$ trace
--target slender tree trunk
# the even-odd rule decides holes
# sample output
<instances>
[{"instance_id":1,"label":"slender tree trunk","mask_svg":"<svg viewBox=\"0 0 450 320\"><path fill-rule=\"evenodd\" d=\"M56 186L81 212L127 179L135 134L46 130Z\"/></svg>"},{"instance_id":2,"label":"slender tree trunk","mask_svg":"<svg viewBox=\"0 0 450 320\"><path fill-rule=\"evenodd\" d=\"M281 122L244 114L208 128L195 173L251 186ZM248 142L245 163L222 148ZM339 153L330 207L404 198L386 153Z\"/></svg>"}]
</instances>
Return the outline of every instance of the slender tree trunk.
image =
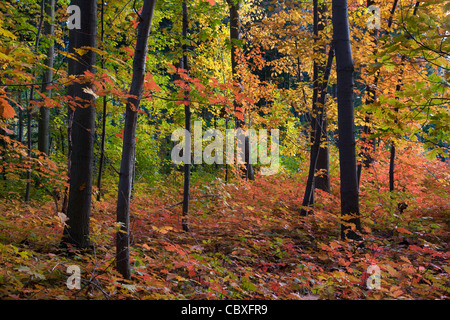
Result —
<instances>
[{"instance_id":1,"label":"slender tree trunk","mask_svg":"<svg viewBox=\"0 0 450 320\"><path fill-rule=\"evenodd\" d=\"M67 164L67 168L68 184L70 185L71 170L72 164L71 166L72 160L71 162L72 156L72 145L73 147L72 138L72 132L74 112L70 106L68 111L67 118L67 133L68 137L67 141L68 143ZM69 199L69 187L66 187L64 191L63 203L62 204L62 210L61 208L62 213L67 214L68 205ZM69 65L69 73L70 75L70 71L71 65ZM62 145L63 147L63 151L64 149L64 145ZM62 131L61 134L62 136Z\"/></svg>"},{"instance_id":2,"label":"slender tree trunk","mask_svg":"<svg viewBox=\"0 0 450 320\"><path fill-rule=\"evenodd\" d=\"M27 150L28 148L27 154L29 162L28 166L29 164L31 167L32 146L32 140L31 123L32 119L30 105L27 110ZM26 179L27 179L26 189L25 196L25 202L29 202L30 197L31 183L31 169L30 167L27 171ZM30 98L30 102L32 99L33 89L31 89Z\"/></svg>"},{"instance_id":3,"label":"slender tree trunk","mask_svg":"<svg viewBox=\"0 0 450 320\"><path fill-rule=\"evenodd\" d=\"M395 161L396 151L394 142L391 142L390 150L390 154L389 173L389 188L390 192L393 192L395 189L395 178L394 174L395 170Z\"/></svg>"},{"instance_id":4,"label":"slender tree trunk","mask_svg":"<svg viewBox=\"0 0 450 320\"><path fill-rule=\"evenodd\" d=\"M107 99L106 94L103 98L102 122L102 133L101 137L100 156L98 173L97 186L98 192L97 197L97 201L100 201L101 197L101 184L103 171L104 159L105 146L106 130L107 105ZM104 1L102 0L101 7L101 42L104 47ZM105 66L105 59L102 57L101 64L103 70Z\"/></svg>"},{"instance_id":5,"label":"slender tree trunk","mask_svg":"<svg viewBox=\"0 0 450 320\"><path fill-rule=\"evenodd\" d=\"M315 47L313 90L313 115L316 117L318 113L322 113L319 128L321 131L321 142L326 142L320 147L316 164L316 171L321 171L321 174L315 176L314 187L329 193L331 188L329 178L329 152L327 144L328 137L327 132L327 128L326 109L325 105L320 103L321 96L326 95L328 80L324 80L326 69L326 48L324 44L317 48ZM316 43L322 39L322 34L326 24L326 19L324 16L327 10L325 2L319 4L318 0L313 0L314 10L314 42ZM315 120L312 120L312 137L315 136L314 132L317 128ZM312 197L314 200L314 193Z\"/></svg>"},{"instance_id":6,"label":"slender tree trunk","mask_svg":"<svg viewBox=\"0 0 450 320\"><path fill-rule=\"evenodd\" d=\"M226 83L225 68L224 58L223 55L223 50L220 51L221 56L222 72L223 79L223 83ZM229 120L228 115L226 112L226 110L224 106L221 111L221 117L225 117L225 128L228 129L228 124ZM229 166L226 160L225 163L225 175L224 179L226 183L228 182L229 174Z\"/></svg>"},{"instance_id":7,"label":"slender tree trunk","mask_svg":"<svg viewBox=\"0 0 450 320\"><path fill-rule=\"evenodd\" d=\"M184 190L183 195L182 218L182 229L187 232L189 231L188 220L187 218L189 210L190 188L190 169L191 165L188 163L184 163ZM188 91L185 91L185 101L188 101L185 105L185 128L190 134L191 130L191 115L189 93ZM187 9L186 0L183 0L182 5L182 36L185 41L187 40L188 20L188 16ZM181 68L185 69L187 74L189 73L189 66L187 52L187 47L184 43L182 47L183 52Z\"/></svg>"},{"instance_id":8,"label":"slender tree trunk","mask_svg":"<svg viewBox=\"0 0 450 320\"><path fill-rule=\"evenodd\" d=\"M395 163L396 153L395 142L391 141L390 149L390 153L389 176L389 187L391 193L395 190ZM401 89L402 85L402 81L404 61L406 60L406 56L404 54L401 59L401 74L399 78L398 82L396 86L396 92L397 94ZM413 12L413 16L415 16L419 7L421 1L417 1L414 8ZM398 110L397 106L394 110L396 114L395 117L395 123L399 122L398 121ZM396 94L396 99L398 99L398 95Z\"/></svg>"},{"instance_id":9,"label":"slender tree trunk","mask_svg":"<svg viewBox=\"0 0 450 320\"><path fill-rule=\"evenodd\" d=\"M45 8L45 12L48 17L49 21L44 23L44 33L51 42L49 47L47 51L47 56L46 63L47 69L44 73L43 76L42 93L47 95L51 98L52 91L46 88L52 83L53 79L53 68L54 58L53 60L54 52L54 43L53 39L54 33L55 5L55 0L48 0ZM47 106L41 106L40 109L38 143L38 150L48 155L50 146L49 143L49 132L50 110Z\"/></svg>"},{"instance_id":10,"label":"slender tree trunk","mask_svg":"<svg viewBox=\"0 0 450 320\"><path fill-rule=\"evenodd\" d=\"M356 145L355 137L353 83L353 77L354 67L352 57L351 44L348 19L348 5L347 0L332 0L332 8L333 39L335 47L337 78L338 129L339 143L340 179L341 184L340 188L341 200L341 237L344 239L351 239L358 240L362 238L358 234L361 228L359 206L359 196L357 176Z\"/></svg>"},{"instance_id":11,"label":"slender tree trunk","mask_svg":"<svg viewBox=\"0 0 450 320\"><path fill-rule=\"evenodd\" d=\"M22 143L23 141L23 114L22 109L19 109L18 114L18 131L17 135L18 137L18 142ZM22 93L20 90L18 93L18 99L19 105L22 105Z\"/></svg>"},{"instance_id":12,"label":"slender tree trunk","mask_svg":"<svg viewBox=\"0 0 450 320\"><path fill-rule=\"evenodd\" d=\"M63 234L63 243L69 243L81 248L89 248L89 223L91 208L93 169L93 155L95 123L95 101L92 95L86 93L83 89L91 85L87 83L82 84L74 83L68 87L68 94L79 104L73 111L73 120L71 129L72 147L70 162L70 183L67 210L68 221ZM69 34L69 52L75 54L75 49L85 46L96 48L96 42L97 4L95 0L72 0L71 4L80 6L81 12L81 29L70 29ZM91 50L82 56L77 56L77 60L69 59L69 75L80 76L86 71L95 72L96 53ZM68 117L72 116L70 111Z\"/></svg>"},{"instance_id":13,"label":"slender tree trunk","mask_svg":"<svg viewBox=\"0 0 450 320\"><path fill-rule=\"evenodd\" d=\"M324 112L319 112L314 119L315 123L316 121L315 127L319 129L314 131L314 135L313 144L311 148L309 171L305 192L302 204L303 208L302 207L300 214L305 217L309 212L309 210L305 208L311 206L314 202L315 175L320 149L320 145L322 133L321 127L321 123L323 123ZM320 98L317 101L319 105L325 105L326 99L326 88L328 84L328 80L331 72L332 64L334 57L334 48L333 45L330 49L323 79Z\"/></svg>"},{"instance_id":14,"label":"slender tree trunk","mask_svg":"<svg viewBox=\"0 0 450 320\"><path fill-rule=\"evenodd\" d=\"M230 30L231 50L231 54L232 74L234 79L237 80L237 74L238 60L237 51L238 47L237 42L241 39L240 26L240 16L239 12L240 8L240 0L227 0L230 12ZM253 167L249 160L250 158L250 148L249 138L246 134L244 145L245 152L244 156L245 162L244 167L241 172L242 172L242 176L250 180L254 180ZM237 116L235 117L236 129L242 129L245 125L245 119L243 120ZM242 113L242 118L244 115L241 106L236 100L234 103L235 114Z\"/></svg>"},{"instance_id":15,"label":"slender tree trunk","mask_svg":"<svg viewBox=\"0 0 450 320\"><path fill-rule=\"evenodd\" d=\"M229 166L227 162L225 162L225 182L228 183L229 177ZM224 120L226 121L225 124L226 130L228 130L229 124L228 115L225 115L226 119Z\"/></svg>"},{"instance_id":16,"label":"slender tree trunk","mask_svg":"<svg viewBox=\"0 0 450 320\"><path fill-rule=\"evenodd\" d=\"M28 152L27 156L30 163L29 164L31 167L32 145L32 139L31 124L32 120L31 109L31 103L34 99L34 86L31 86L30 91L30 97L28 102L27 115L27 144ZM34 51L37 55L38 52L41 32L42 30L42 26L44 18L44 8L45 0L41 0L41 5L40 16L38 28L35 40L35 44ZM30 197L31 183L31 168L28 168L26 176L27 180L25 196L25 202L29 202ZM33 74L34 76L34 71Z\"/></svg>"},{"instance_id":17,"label":"slender tree trunk","mask_svg":"<svg viewBox=\"0 0 450 320\"><path fill-rule=\"evenodd\" d=\"M117 222L121 225L119 231L116 235L116 261L117 269L122 276L126 279L131 279L129 248L130 243L129 232L129 226L130 218L129 214L133 169L135 160L136 132L139 105L142 94L146 63L146 57L148 49L148 41L156 0L145 0L140 15L135 53L133 63L133 71L132 80L129 93L134 96L127 99L121 164L118 190L117 211Z\"/></svg>"}]
</instances>

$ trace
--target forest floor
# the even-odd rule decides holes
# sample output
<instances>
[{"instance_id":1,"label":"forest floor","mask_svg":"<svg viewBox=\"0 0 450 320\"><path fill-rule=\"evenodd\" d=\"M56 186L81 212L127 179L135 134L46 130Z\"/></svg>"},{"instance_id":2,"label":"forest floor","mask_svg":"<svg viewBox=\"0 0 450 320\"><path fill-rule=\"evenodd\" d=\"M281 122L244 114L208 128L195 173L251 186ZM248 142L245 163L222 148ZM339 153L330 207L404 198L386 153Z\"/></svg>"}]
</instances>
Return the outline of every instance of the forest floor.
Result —
<instances>
[{"instance_id":1,"label":"forest floor","mask_svg":"<svg viewBox=\"0 0 450 320\"><path fill-rule=\"evenodd\" d=\"M124 281L115 270L115 255L114 236L116 232L114 190L101 201L93 201L91 224L91 249L83 252L73 248L61 249L60 244L63 227L52 200L26 203L12 199L0 199L0 299L448 299L450 286L449 245L449 195L450 185L447 163L405 157L397 167L400 191L392 196L386 188L386 183L378 179L386 175L386 162L380 161L363 174L360 197L364 242L340 241L339 208L339 186L337 177L332 177L332 195L317 191L315 213L301 218L299 213L307 172L295 174L287 173L258 178L253 182L235 180L228 184L217 178L206 183L193 179L189 220L190 232L184 232L181 228L182 175L174 177L151 187L138 183L131 207L132 250L132 281ZM81 290L67 288L68 267L72 265L79 266L81 271ZM373 264L380 269L381 283L377 288L374 276L365 272ZM398 202L409 206L399 211Z\"/></svg>"}]
</instances>

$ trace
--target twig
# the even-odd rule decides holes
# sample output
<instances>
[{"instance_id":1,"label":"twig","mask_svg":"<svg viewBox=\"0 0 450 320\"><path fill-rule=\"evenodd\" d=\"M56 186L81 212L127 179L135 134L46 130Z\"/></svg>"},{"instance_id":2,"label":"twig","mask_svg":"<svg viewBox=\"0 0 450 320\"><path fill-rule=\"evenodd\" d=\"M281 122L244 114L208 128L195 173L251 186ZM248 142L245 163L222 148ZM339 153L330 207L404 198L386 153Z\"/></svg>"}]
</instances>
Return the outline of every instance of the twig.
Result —
<instances>
[{"instance_id":1,"label":"twig","mask_svg":"<svg viewBox=\"0 0 450 320\"><path fill-rule=\"evenodd\" d=\"M434 173L430 170L423 164L423 166L436 180L437 181L441 184L443 183L436 177Z\"/></svg>"}]
</instances>

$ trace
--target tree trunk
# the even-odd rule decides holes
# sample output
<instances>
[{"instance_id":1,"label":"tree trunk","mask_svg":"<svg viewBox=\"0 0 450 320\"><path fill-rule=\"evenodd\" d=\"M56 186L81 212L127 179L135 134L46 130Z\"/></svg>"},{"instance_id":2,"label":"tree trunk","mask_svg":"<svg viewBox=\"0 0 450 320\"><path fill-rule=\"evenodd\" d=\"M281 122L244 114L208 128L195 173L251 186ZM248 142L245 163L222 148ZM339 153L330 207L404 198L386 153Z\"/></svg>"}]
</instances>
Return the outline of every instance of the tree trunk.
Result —
<instances>
[{"instance_id":1,"label":"tree trunk","mask_svg":"<svg viewBox=\"0 0 450 320\"><path fill-rule=\"evenodd\" d=\"M67 140L68 144L67 163L67 170L68 182L70 186L71 167L72 147L73 143L72 142L72 133L73 121L74 111L69 107L67 118L67 135L68 139ZM67 211L69 199L69 187L65 187L62 208L62 213L67 214ZM69 71L71 67L69 64ZM61 147L64 147L63 143ZM61 134L62 136L62 131Z\"/></svg>"},{"instance_id":2,"label":"tree trunk","mask_svg":"<svg viewBox=\"0 0 450 320\"><path fill-rule=\"evenodd\" d=\"M23 113L22 109L19 108L18 113L18 126L17 141L21 143L23 142ZM22 93L20 90L18 93L18 99L19 105L22 105Z\"/></svg>"},{"instance_id":3,"label":"tree trunk","mask_svg":"<svg viewBox=\"0 0 450 320\"><path fill-rule=\"evenodd\" d=\"M89 244L89 223L91 207L92 182L93 174L93 155L95 120L95 101L92 95L85 93L82 89L91 86L87 83L83 84L73 83L68 87L68 93L78 104L73 113L73 119L71 131L72 147L70 162L70 183L67 210L68 221L63 233L63 242L69 243L81 248L87 248ZM93 0L72 0L71 4L80 6L81 13L81 29L70 29L69 34L69 53L76 54L75 49L85 46L96 48L96 43L97 3ZM95 72L96 53L89 50L86 54L77 57L78 61L73 59L69 59L69 75L80 76L86 71Z\"/></svg>"},{"instance_id":4,"label":"tree trunk","mask_svg":"<svg viewBox=\"0 0 450 320\"><path fill-rule=\"evenodd\" d=\"M390 150L390 154L389 173L389 188L390 192L393 192L395 189L395 179L394 175L395 169L395 161L396 151L394 142L391 142Z\"/></svg>"},{"instance_id":5,"label":"tree trunk","mask_svg":"<svg viewBox=\"0 0 450 320\"><path fill-rule=\"evenodd\" d=\"M337 78L338 129L339 143L340 180L341 184L340 188L341 200L341 238L348 239L360 240L361 238L358 233L361 229L359 207L359 196L357 176L356 146L355 135L354 115L353 78L354 67L352 57L348 18L348 5L347 0L332 0L332 8L333 39L335 47Z\"/></svg>"},{"instance_id":6,"label":"tree trunk","mask_svg":"<svg viewBox=\"0 0 450 320\"><path fill-rule=\"evenodd\" d=\"M189 231L187 216L189 211L190 187L190 163L184 163L184 181L182 215L182 229L187 232ZM190 106L189 91L184 91L185 97L184 99L188 102L185 105L185 128L190 134L191 130L191 115ZM182 36L185 41L187 41L188 17L186 1L184 0L182 4ZM187 52L187 47L184 43L182 47L183 53L181 64L181 68L186 70L187 75L189 72L189 66ZM184 150L187 151L187 148Z\"/></svg>"},{"instance_id":7,"label":"tree trunk","mask_svg":"<svg viewBox=\"0 0 450 320\"><path fill-rule=\"evenodd\" d=\"M30 163L27 165L31 165L32 147L32 142L31 123L32 119L31 112L31 106L29 106L27 110L27 150L28 148L27 155L28 159ZM29 168L28 170L27 168L27 173L26 177L27 181L25 195L25 202L29 202L30 197L31 183L31 168ZM32 101L33 89L30 89L30 101Z\"/></svg>"},{"instance_id":8,"label":"tree trunk","mask_svg":"<svg viewBox=\"0 0 450 320\"><path fill-rule=\"evenodd\" d=\"M107 99L106 94L103 98L102 122L102 132L101 139L100 154L98 174L97 185L98 192L97 197L97 201L100 201L101 197L101 184L103 171L105 146L106 130L107 103ZM104 47L104 1L102 1L101 6L101 42ZM101 64L103 70L105 66L105 59L102 57Z\"/></svg>"},{"instance_id":9,"label":"tree trunk","mask_svg":"<svg viewBox=\"0 0 450 320\"><path fill-rule=\"evenodd\" d=\"M34 98L34 86L31 86L30 91L30 97L28 102L27 115L27 136L28 160L30 161L29 165L31 166L32 149L32 141L31 124L32 120L31 109L31 103ZM42 27L44 15L44 9L45 1L43 0L41 2L40 16L38 28L35 40L34 52L37 54L38 53L40 38ZM30 197L31 183L31 168L29 168L26 175L27 181L25 195L25 202L29 202ZM33 74L34 77L34 71Z\"/></svg>"},{"instance_id":10,"label":"tree trunk","mask_svg":"<svg viewBox=\"0 0 450 320\"><path fill-rule=\"evenodd\" d=\"M49 21L44 23L44 33L51 42L49 47L47 51L47 56L46 63L47 69L44 73L43 76L42 93L47 95L51 97L52 92L46 88L53 82L53 68L54 58L53 60L54 52L54 43L53 39L54 33L55 7L55 0L48 0L45 8L45 12L48 17ZM43 105L40 109L39 123L38 146L38 150L48 155L49 153L49 129L50 113L50 109Z\"/></svg>"},{"instance_id":11,"label":"tree trunk","mask_svg":"<svg viewBox=\"0 0 450 320\"><path fill-rule=\"evenodd\" d=\"M136 130L139 106L143 88L146 63L146 58L148 47L148 41L153 13L156 0L145 0L140 15L135 53L133 63L133 71L132 80L129 93L134 96L127 99L121 164L118 190L117 211L117 222L121 225L119 231L116 236L116 261L117 269L126 280L131 278L129 247L130 243L129 238L129 223L130 219L129 214L133 169L135 160L136 134Z\"/></svg>"},{"instance_id":12,"label":"tree trunk","mask_svg":"<svg viewBox=\"0 0 450 320\"><path fill-rule=\"evenodd\" d=\"M230 12L230 29L231 51L232 74L234 79L237 80L237 74L238 58L237 56L238 42L241 38L240 27L240 16L239 12L240 8L240 0L227 0ZM242 169L242 176L250 180L254 180L253 167L249 160L250 158L250 146L248 134L247 133L245 137L244 150L245 154L244 155L245 163ZM243 120L236 116L235 118L236 128L241 130L245 125L245 119ZM234 101L234 108L235 114L238 112L242 113L242 117L244 117L241 107L237 101Z\"/></svg>"},{"instance_id":13,"label":"tree trunk","mask_svg":"<svg viewBox=\"0 0 450 320\"><path fill-rule=\"evenodd\" d=\"M316 118L318 113L322 113L320 122L318 127L321 132L320 140L327 142L327 125L325 104L320 102L321 97L326 94L328 79L325 80L326 64L326 49L325 45L322 45L318 48L314 47L315 49L314 59L313 92L313 114ZM314 187L324 191L330 193L329 168L329 151L326 143L320 147L316 164L316 171L321 171L321 175L316 175L314 179ZM315 43L321 39L321 35L326 25L326 20L324 16L327 10L326 5L323 1L320 5L317 0L313 0L314 10L314 41ZM312 139L315 135L314 132L317 127L314 118L311 123L312 127ZM314 199L314 194L311 198Z\"/></svg>"},{"instance_id":14,"label":"tree trunk","mask_svg":"<svg viewBox=\"0 0 450 320\"><path fill-rule=\"evenodd\" d=\"M314 119L315 123L315 127L319 129L314 131L313 145L311 146L311 150L309 170L305 192L302 204L303 208L302 207L300 214L305 217L309 212L309 210L305 208L311 206L314 202L315 175L320 149L321 135L322 137L321 123L323 123L324 111L318 113ZM326 99L326 88L328 84L328 80L331 72L332 64L334 57L334 49L333 45L330 49L323 79L320 98L317 101L319 106L321 105L325 105Z\"/></svg>"},{"instance_id":15,"label":"tree trunk","mask_svg":"<svg viewBox=\"0 0 450 320\"><path fill-rule=\"evenodd\" d=\"M396 155L395 142L391 140L390 151L389 176L389 187L391 193L395 190L395 161ZM404 68L404 61L406 60L406 56L403 55L401 58L401 73L396 86L396 93L401 92L400 91L402 86L402 79ZM413 12L413 16L415 16L419 7L421 1L417 1L414 8ZM397 115L398 111L398 108L395 108L394 110L396 114L395 116L395 120L394 120L397 125L398 121ZM398 95L396 94L396 99L398 99ZM395 1L394 6L396 6L396 2Z\"/></svg>"}]
</instances>

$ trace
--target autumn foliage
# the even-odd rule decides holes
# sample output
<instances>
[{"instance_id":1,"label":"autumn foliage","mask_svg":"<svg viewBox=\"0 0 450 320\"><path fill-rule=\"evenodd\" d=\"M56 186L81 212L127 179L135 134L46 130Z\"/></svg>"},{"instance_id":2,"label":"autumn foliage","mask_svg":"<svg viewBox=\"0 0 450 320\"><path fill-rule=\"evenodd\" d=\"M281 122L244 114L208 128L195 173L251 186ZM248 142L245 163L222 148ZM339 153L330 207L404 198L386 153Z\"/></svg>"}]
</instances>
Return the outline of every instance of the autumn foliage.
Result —
<instances>
[{"instance_id":1,"label":"autumn foliage","mask_svg":"<svg viewBox=\"0 0 450 320\"><path fill-rule=\"evenodd\" d=\"M385 173L386 152L380 152L377 162L370 171L364 174L361 189L365 243L359 245L339 240L339 194L319 192L314 215L301 217L297 214L306 173L291 174L281 173L276 176L260 177L253 183L238 181L226 185L222 179L212 179L207 185L197 179L192 186L192 213L190 217L191 233L182 232L178 204L182 193L181 176L177 175L177 183L161 182L151 188L146 185L137 186L138 192L132 204L132 281L123 281L113 268L114 252L112 245L116 227L114 220L114 204L109 197L94 204L92 219L92 249L85 253L71 247L64 253L58 248L63 226L52 202L24 204L17 200L1 201L1 234L2 284L0 293L2 298L29 299L51 298L64 299L121 299L127 297L136 299L239 299L442 299L448 296L449 253L448 248L448 195L450 188L447 164L428 160L416 152L413 145L404 145L398 164L400 174L398 184L400 191L393 197L389 192ZM82 290L68 290L65 286L67 265L81 265ZM374 263L381 268L381 289L368 290L366 268ZM338 180L333 172L333 190L338 190ZM402 201L409 206L403 211L397 207Z\"/></svg>"}]
</instances>

